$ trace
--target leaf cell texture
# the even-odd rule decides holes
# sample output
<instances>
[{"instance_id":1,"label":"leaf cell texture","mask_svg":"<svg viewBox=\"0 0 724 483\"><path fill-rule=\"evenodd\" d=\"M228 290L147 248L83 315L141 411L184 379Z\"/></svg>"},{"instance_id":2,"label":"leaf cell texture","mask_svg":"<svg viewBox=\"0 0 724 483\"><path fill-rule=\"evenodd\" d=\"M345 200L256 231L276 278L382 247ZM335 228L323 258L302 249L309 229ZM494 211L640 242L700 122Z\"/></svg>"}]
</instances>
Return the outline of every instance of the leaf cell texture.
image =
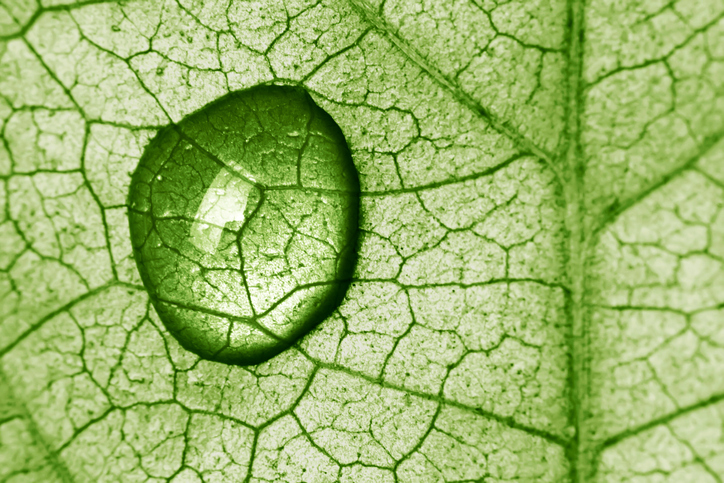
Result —
<instances>
[{"instance_id":1,"label":"leaf cell texture","mask_svg":"<svg viewBox=\"0 0 724 483\"><path fill-rule=\"evenodd\" d=\"M288 86L260 86L228 94L180 121L161 130L147 147L132 178L129 196L129 220L134 256L144 284L163 323L186 349L212 361L243 365L260 363L283 351L331 313L343 299L355 266L359 208L359 182L346 141L337 123L301 88Z\"/></svg>"}]
</instances>

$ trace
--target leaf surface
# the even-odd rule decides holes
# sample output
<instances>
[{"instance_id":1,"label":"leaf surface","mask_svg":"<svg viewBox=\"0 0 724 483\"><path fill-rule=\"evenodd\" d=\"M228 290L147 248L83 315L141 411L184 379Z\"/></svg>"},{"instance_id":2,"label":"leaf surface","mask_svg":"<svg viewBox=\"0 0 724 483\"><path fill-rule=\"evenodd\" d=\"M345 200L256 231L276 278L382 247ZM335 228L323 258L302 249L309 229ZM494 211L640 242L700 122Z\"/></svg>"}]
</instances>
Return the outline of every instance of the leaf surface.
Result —
<instances>
[{"instance_id":1,"label":"leaf surface","mask_svg":"<svg viewBox=\"0 0 724 483\"><path fill-rule=\"evenodd\" d=\"M509 1L340 0L268 2L168 0L56 4L5 1L0 26L0 283L0 477L1 481L342 482L722 481L724 345L724 163L723 122L724 3L716 0L611 2ZM133 261L126 211L129 177L154 133L226 94L262 83L302 85L343 130L361 181L361 233L354 281L338 310L289 350L258 366L238 367L206 361L183 349L164 327L149 302Z\"/></svg>"}]
</instances>

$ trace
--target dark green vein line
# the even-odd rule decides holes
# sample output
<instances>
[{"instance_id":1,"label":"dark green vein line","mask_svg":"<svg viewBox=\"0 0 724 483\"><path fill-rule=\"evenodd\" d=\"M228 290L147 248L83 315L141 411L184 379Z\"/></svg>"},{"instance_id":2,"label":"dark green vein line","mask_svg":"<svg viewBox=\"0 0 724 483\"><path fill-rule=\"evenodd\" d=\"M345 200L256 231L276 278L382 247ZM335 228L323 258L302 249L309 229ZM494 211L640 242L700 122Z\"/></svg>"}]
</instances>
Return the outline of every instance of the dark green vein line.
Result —
<instances>
[{"instance_id":1,"label":"dark green vein line","mask_svg":"<svg viewBox=\"0 0 724 483\"><path fill-rule=\"evenodd\" d=\"M363 0L348 0L353 7L364 19L378 30L424 72L434 79L436 83L452 94L455 99L478 116L484 118L497 130L511 139L524 151L531 153L547 162L559 178L561 173L552 161L552 155L497 119L492 113L457 85L443 75L441 71L427 62L423 56L412 46L406 41L399 37L393 28L383 19Z\"/></svg>"},{"instance_id":2,"label":"dark green vein line","mask_svg":"<svg viewBox=\"0 0 724 483\"><path fill-rule=\"evenodd\" d=\"M344 373L354 377L358 378L382 388L396 390L419 398L439 404L457 408L483 417L500 423L510 428L535 436L562 447L569 445L569 441L565 438L539 429L519 423L510 417L504 417L494 413L470 406L436 395L425 393L386 382L382 379L375 378L337 364L323 362L312 357L297 344L295 347L302 355L319 368L340 373Z\"/></svg>"},{"instance_id":3,"label":"dark green vein line","mask_svg":"<svg viewBox=\"0 0 724 483\"><path fill-rule=\"evenodd\" d=\"M58 477L65 483L73 483L73 479L69 471L63 462L51 448L42 436L28 409L19 399L14 396L12 389L8 383L3 370L0 366L0 381L5 381L4 385L16 407L20 413L20 417L26 421L28 430L34 441L44 450L47 455L47 459L50 465L55 471Z\"/></svg>"},{"instance_id":4,"label":"dark green vein line","mask_svg":"<svg viewBox=\"0 0 724 483\"><path fill-rule=\"evenodd\" d=\"M371 190L365 191L361 191L360 196L365 197L379 197L390 196L409 193L417 193L456 184L462 184L467 182L494 175L496 172L508 167L515 162L526 157L526 154L517 154L493 166L468 175L450 178L443 180L419 185L407 188L390 189L382 191L377 191Z\"/></svg>"},{"instance_id":5,"label":"dark green vein line","mask_svg":"<svg viewBox=\"0 0 724 483\"><path fill-rule=\"evenodd\" d=\"M724 138L724 131L717 132L717 134L710 136L703 141L698 152L693 156L685 160L676 168L666 173L645 189L615 205L614 209L610 210L601 222L593 228L592 235L599 233L618 219L620 215L660 188L691 168L716 145Z\"/></svg>"},{"instance_id":6,"label":"dark green vein line","mask_svg":"<svg viewBox=\"0 0 724 483\"><path fill-rule=\"evenodd\" d=\"M592 474L589 432L586 424L587 418L589 375L588 351L589 341L587 314L583 305L586 286L586 263L588 252L587 238L584 225L585 204L583 184L583 160L581 144L581 114L583 103L582 84L585 0L568 0L568 46L566 128L567 145L561 154L565 157L564 169L567 176L564 183L564 194L566 205L565 224L569 233L568 244L568 258L566 269L570 293L567 298L566 311L570 329L569 384L569 402L571 422L575 429L574 438L565 450L570 464L570 481L574 483L585 483Z\"/></svg>"},{"instance_id":7,"label":"dark green vein line","mask_svg":"<svg viewBox=\"0 0 724 483\"><path fill-rule=\"evenodd\" d=\"M658 426L667 424L678 418L693 412L719 403L724 401L724 393L717 394L707 399L691 405L684 407L679 410L667 415L650 421L637 427L626 430L616 435L605 440L600 446L600 450L613 446L625 440Z\"/></svg>"},{"instance_id":8,"label":"dark green vein line","mask_svg":"<svg viewBox=\"0 0 724 483\"><path fill-rule=\"evenodd\" d=\"M48 321L60 314L70 309L78 303L106 290L114 286L121 286L138 289L136 285L113 281L107 284L97 287L70 301L64 305L52 311L41 318L12 342L8 345L0 350L0 359L30 335L41 327Z\"/></svg>"},{"instance_id":9,"label":"dark green vein line","mask_svg":"<svg viewBox=\"0 0 724 483\"><path fill-rule=\"evenodd\" d=\"M0 42L4 42L23 37L33 26L39 17L46 12L69 11L84 7L90 5L109 3L119 3L119 0L89 0L73 4L54 5L45 7L37 8L33 14L21 28L18 32L3 36L0 36Z\"/></svg>"}]
</instances>

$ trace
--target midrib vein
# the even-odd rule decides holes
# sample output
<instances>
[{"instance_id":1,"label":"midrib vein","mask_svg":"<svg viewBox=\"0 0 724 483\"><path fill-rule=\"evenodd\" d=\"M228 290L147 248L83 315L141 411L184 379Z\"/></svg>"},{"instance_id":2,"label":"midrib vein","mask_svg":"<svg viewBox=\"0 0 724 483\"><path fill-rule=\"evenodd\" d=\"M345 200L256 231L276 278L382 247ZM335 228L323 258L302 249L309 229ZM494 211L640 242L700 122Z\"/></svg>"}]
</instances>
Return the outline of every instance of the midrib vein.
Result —
<instances>
[{"instance_id":1,"label":"midrib vein","mask_svg":"<svg viewBox=\"0 0 724 483\"><path fill-rule=\"evenodd\" d=\"M568 455L571 466L571 482L576 483L589 482L595 473L592 443L586 417L589 401L588 393L589 383L589 337L587 313L585 307L586 273L586 262L590 244L590 237L586 230L582 148L580 138L582 105L582 76L584 17L585 0L569 0L568 6L570 30L568 40L568 70L566 135L567 148L563 153L564 159L562 164L565 170L564 191L566 206L566 226L569 233L568 256L566 270L571 296L568 311L570 334L569 338L571 351L570 400L572 423L575 428L575 436L568 449Z\"/></svg>"}]
</instances>

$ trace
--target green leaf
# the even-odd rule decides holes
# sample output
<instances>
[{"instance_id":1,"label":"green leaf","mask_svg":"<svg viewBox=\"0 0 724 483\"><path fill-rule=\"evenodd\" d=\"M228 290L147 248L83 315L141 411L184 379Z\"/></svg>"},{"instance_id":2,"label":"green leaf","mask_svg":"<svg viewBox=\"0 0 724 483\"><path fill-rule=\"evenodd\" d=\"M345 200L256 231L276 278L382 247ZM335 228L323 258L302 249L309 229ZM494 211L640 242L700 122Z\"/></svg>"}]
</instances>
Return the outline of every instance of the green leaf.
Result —
<instances>
[{"instance_id":1,"label":"green leaf","mask_svg":"<svg viewBox=\"0 0 724 483\"><path fill-rule=\"evenodd\" d=\"M719 0L644 1L470 0L435 2L409 0L169 1L0 3L0 261L0 481L337 482L720 482L724 476L724 170L724 4ZM343 131L361 182L358 260L351 286L338 309L295 345L260 365L243 367L204 360L182 347L163 325L136 270L127 216L128 185L144 150L157 132L229 93L261 84L302 86Z\"/></svg>"}]
</instances>

